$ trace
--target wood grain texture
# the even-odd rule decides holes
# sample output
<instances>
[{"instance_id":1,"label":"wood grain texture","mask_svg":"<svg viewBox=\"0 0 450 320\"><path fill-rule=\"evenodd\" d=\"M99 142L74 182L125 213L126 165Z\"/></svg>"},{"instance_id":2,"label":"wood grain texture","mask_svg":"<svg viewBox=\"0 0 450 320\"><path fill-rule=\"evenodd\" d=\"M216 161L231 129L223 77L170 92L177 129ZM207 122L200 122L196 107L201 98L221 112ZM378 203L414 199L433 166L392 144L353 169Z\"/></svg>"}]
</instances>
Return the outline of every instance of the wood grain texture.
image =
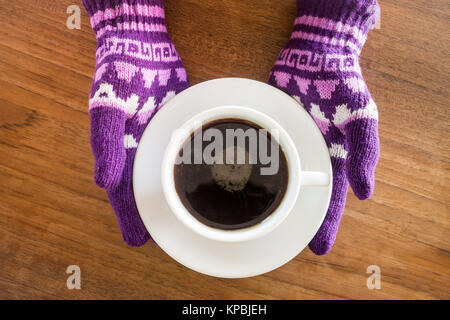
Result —
<instances>
[{"instance_id":1,"label":"wood grain texture","mask_svg":"<svg viewBox=\"0 0 450 320\"><path fill-rule=\"evenodd\" d=\"M325 257L316 257L308 249L280 269L259 277L236 280L216 279L193 272L175 262L152 242L138 249L127 247L122 241L117 222L104 191L93 184L93 161L89 141L88 95L94 68L95 39L83 8L82 30L68 30L66 9L74 0L0 0L0 298L63 299L133 298L140 299L196 298L201 299L364 299L450 299L450 139L449 83L450 65L450 3L445 0L380 0L382 11L381 29L372 31L363 52L361 62L365 78L380 111L381 158L376 174L376 192L371 200L361 202L349 191L346 210L334 249ZM265 81L277 55L288 39L295 14L295 0L166 0L168 28L187 69L192 84L219 77L246 77ZM82 272L82 289L70 291L66 287L66 267L73 264L80 265ZM368 290L366 268L370 265L379 265L382 272L382 290Z\"/></svg>"}]
</instances>

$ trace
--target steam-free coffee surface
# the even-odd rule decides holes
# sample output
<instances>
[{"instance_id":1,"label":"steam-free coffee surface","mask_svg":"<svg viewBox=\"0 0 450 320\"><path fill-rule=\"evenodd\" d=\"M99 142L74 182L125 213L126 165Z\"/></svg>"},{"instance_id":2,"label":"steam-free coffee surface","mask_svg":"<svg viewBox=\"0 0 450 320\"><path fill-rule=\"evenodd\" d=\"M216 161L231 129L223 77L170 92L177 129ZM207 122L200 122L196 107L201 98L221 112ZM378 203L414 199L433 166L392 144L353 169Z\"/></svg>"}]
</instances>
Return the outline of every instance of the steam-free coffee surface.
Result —
<instances>
[{"instance_id":1,"label":"steam-free coffee surface","mask_svg":"<svg viewBox=\"0 0 450 320\"><path fill-rule=\"evenodd\" d=\"M219 130L225 139L227 129L241 129L245 132L249 129L258 130L262 128L253 123L238 119L225 119L207 123L202 129L193 133L180 152L178 160L190 158L190 163L183 163L175 165L174 169L175 185L178 196L185 207L196 219L205 224L212 227L225 230L234 230L248 227L258 224L268 217L277 209L284 197L288 184L288 165L284 153L276 140L268 132L266 140L256 135L257 141L251 141L257 145L259 154L260 142L266 144L269 158L278 160L278 170L274 175L263 175L260 168L267 168L269 164L262 164L260 158L250 163L249 156L254 150L250 149L250 142L246 139L245 148L246 163L237 162L238 146L226 148L225 140L218 156L226 159L225 155L229 152L233 152L235 156L235 162L231 163L224 161L224 164L205 164L205 160L200 164L194 164L194 140L211 128ZM202 152L211 142L202 140L201 146ZM278 159L270 154L271 150L278 150ZM190 154L186 157L182 150L190 150ZM191 148L186 148L186 144L190 144ZM279 148L272 149L273 145Z\"/></svg>"}]
</instances>

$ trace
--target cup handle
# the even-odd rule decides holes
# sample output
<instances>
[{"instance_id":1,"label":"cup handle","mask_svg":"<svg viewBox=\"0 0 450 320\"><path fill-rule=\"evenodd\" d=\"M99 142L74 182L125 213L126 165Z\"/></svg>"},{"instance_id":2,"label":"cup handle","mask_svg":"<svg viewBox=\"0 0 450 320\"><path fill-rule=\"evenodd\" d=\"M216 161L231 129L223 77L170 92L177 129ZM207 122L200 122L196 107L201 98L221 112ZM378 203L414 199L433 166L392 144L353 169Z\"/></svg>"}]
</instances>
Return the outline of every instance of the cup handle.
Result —
<instances>
[{"instance_id":1,"label":"cup handle","mask_svg":"<svg viewBox=\"0 0 450 320\"><path fill-rule=\"evenodd\" d=\"M304 186L328 186L330 183L330 178L329 174L323 172L303 171L301 173L301 185Z\"/></svg>"}]
</instances>

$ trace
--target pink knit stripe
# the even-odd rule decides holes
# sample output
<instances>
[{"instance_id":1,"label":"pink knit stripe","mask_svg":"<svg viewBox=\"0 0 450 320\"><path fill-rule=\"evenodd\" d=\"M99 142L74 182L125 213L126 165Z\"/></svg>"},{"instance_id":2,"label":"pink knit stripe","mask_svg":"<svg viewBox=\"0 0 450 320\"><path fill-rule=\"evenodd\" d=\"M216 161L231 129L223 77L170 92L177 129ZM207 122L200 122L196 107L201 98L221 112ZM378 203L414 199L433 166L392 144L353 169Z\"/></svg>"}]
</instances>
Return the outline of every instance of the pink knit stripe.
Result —
<instances>
[{"instance_id":1,"label":"pink knit stripe","mask_svg":"<svg viewBox=\"0 0 450 320\"><path fill-rule=\"evenodd\" d=\"M143 124L147 123L148 121L155 112L157 108L155 106L155 109L151 110L146 110L148 111L141 112L137 114L137 119L138 123L142 125Z\"/></svg>"},{"instance_id":2,"label":"pink knit stripe","mask_svg":"<svg viewBox=\"0 0 450 320\"><path fill-rule=\"evenodd\" d=\"M341 33L345 33L350 35L358 41L360 45L364 44L368 36L361 30L355 26L353 26L329 19L312 16L301 16L296 19L295 24L298 25L305 25L313 27L316 27L324 29Z\"/></svg>"},{"instance_id":3,"label":"pink knit stripe","mask_svg":"<svg viewBox=\"0 0 450 320\"><path fill-rule=\"evenodd\" d=\"M98 38L99 38L107 32L109 31L126 30L124 31L132 30L130 31L151 32L160 32L167 33L167 30L165 25L161 24L156 24L129 22L126 22L122 23L117 23L117 26L111 26L109 25L103 28L98 30L96 33Z\"/></svg>"},{"instance_id":4,"label":"pink knit stripe","mask_svg":"<svg viewBox=\"0 0 450 320\"><path fill-rule=\"evenodd\" d=\"M89 111L90 111L96 108L105 107L111 108L123 111L125 112L124 107L120 104L116 102L112 101L95 101L91 103L89 107Z\"/></svg>"},{"instance_id":5,"label":"pink knit stripe","mask_svg":"<svg viewBox=\"0 0 450 320\"><path fill-rule=\"evenodd\" d=\"M292 33L291 39L299 39L322 43L331 45L344 47L348 46L349 47L358 53L360 53L361 49L354 43L348 40L341 39L335 38L331 38L323 36L317 35L319 34L308 33L300 31L297 31Z\"/></svg>"},{"instance_id":6,"label":"pink knit stripe","mask_svg":"<svg viewBox=\"0 0 450 320\"><path fill-rule=\"evenodd\" d=\"M120 15L137 16L149 17L164 18L165 16L163 7L145 5L139 4L133 5L123 4L113 8L109 8L103 11L99 11L94 14L91 18L91 24L93 28L101 22L107 20L112 19Z\"/></svg>"},{"instance_id":7,"label":"pink knit stripe","mask_svg":"<svg viewBox=\"0 0 450 320\"><path fill-rule=\"evenodd\" d=\"M331 125L329 121L328 122L315 117L313 118L316 124L319 128L323 135L324 133L324 135L328 132Z\"/></svg>"},{"instance_id":8,"label":"pink knit stripe","mask_svg":"<svg viewBox=\"0 0 450 320\"><path fill-rule=\"evenodd\" d=\"M126 118L129 119L133 117L133 115L126 112L126 107L122 105L119 103L112 101L94 101L96 102L92 102L89 107L89 111L92 111L93 109L100 108L109 108L118 110L122 111L126 114Z\"/></svg>"}]
</instances>

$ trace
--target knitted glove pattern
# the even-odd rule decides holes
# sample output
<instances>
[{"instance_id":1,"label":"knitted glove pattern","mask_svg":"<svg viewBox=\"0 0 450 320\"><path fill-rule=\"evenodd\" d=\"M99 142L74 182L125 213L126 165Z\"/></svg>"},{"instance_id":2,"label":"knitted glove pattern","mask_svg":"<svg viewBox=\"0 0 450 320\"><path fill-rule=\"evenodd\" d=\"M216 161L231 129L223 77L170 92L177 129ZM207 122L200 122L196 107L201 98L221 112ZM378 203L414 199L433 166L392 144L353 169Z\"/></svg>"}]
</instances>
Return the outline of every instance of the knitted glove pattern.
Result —
<instances>
[{"instance_id":1,"label":"knitted glove pattern","mask_svg":"<svg viewBox=\"0 0 450 320\"><path fill-rule=\"evenodd\" d=\"M329 208L324 221L319 230L308 246L317 255L327 254L334 243L345 204L349 182L357 198L363 200L369 198L374 191L374 171L379 158L378 111L363 78L359 62L360 53L365 43L369 31L375 24L379 16L380 9L376 0L297 0L298 13L291 38L287 45L281 52L270 75L269 83L294 97L310 114L322 132L329 148L333 170L333 189Z\"/></svg>"},{"instance_id":2,"label":"knitted glove pattern","mask_svg":"<svg viewBox=\"0 0 450 320\"><path fill-rule=\"evenodd\" d=\"M150 237L139 215L135 202L132 185L133 162L140 139L148 123L159 109L171 98L189 86L184 67L166 28L163 0L82 0L90 18L91 24L97 38L96 69L91 91L89 105L91 124L91 144L95 160L95 183L106 190L111 204L116 214L124 241L131 246L142 246Z\"/></svg>"}]
</instances>

